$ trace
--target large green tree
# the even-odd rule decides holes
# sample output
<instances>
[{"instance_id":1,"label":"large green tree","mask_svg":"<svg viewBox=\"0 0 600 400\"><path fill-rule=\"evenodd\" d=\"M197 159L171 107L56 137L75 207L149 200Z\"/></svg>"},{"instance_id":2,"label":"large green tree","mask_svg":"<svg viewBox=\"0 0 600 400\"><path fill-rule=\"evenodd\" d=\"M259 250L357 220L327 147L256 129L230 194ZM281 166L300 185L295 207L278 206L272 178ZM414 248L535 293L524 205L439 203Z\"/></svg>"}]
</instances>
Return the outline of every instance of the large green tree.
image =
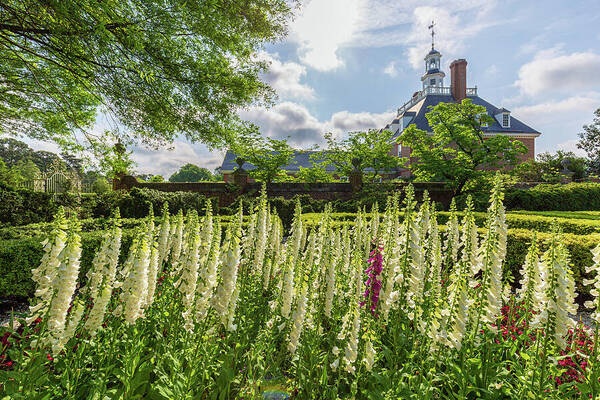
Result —
<instances>
[{"instance_id":1,"label":"large green tree","mask_svg":"<svg viewBox=\"0 0 600 400\"><path fill-rule=\"evenodd\" d=\"M493 119L487 113L485 107L473 104L470 99L466 99L459 103L439 103L426 114L431 129L431 133L419 129L413 124L408 126L400 136L400 143L412 149L410 168L417 178L427 180L440 180L449 182L457 194L461 193L465 185L489 173L490 169L515 165L518 161L518 156L525 153L527 149L520 141L512 140L508 137L500 134L488 138L484 138L485 127L492 123Z\"/></svg>"},{"instance_id":2,"label":"large green tree","mask_svg":"<svg viewBox=\"0 0 600 400\"><path fill-rule=\"evenodd\" d=\"M287 165L294 163L295 150L284 140L280 140L269 138L264 138L256 133L251 133L233 144L232 149L237 156L254 165L257 168L249 170L249 175L253 178L265 182L270 183L274 181L285 181L290 179L282 168Z\"/></svg>"},{"instance_id":3,"label":"large green tree","mask_svg":"<svg viewBox=\"0 0 600 400\"><path fill-rule=\"evenodd\" d=\"M325 134L325 138L327 142L327 150L322 153L321 157L334 165L338 174L342 176L348 176L353 169L353 160L356 159L360 160L359 167L362 171L371 171L373 177L385 172L394 172L397 168L403 164L403 160L391 154L395 142L392 138L393 134L389 131L370 130L364 131L350 132L347 137L340 139L337 138L330 133Z\"/></svg>"},{"instance_id":4,"label":"large green tree","mask_svg":"<svg viewBox=\"0 0 600 400\"><path fill-rule=\"evenodd\" d=\"M600 174L600 107L594 113L594 118L591 124L583 126L583 132L579 133L580 140L577 144L577 147L585 151L591 162L590 164L592 171L596 174Z\"/></svg>"},{"instance_id":5,"label":"large green tree","mask_svg":"<svg viewBox=\"0 0 600 400\"><path fill-rule=\"evenodd\" d=\"M192 182L209 181L213 180L213 175L209 170L190 163L183 166L176 172L170 176L169 181L172 182Z\"/></svg>"},{"instance_id":6,"label":"large green tree","mask_svg":"<svg viewBox=\"0 0 600 400\"><path fill-rule=\"evenodd\" d=\"M236 116L241 107L271 101L273 92L258 76L268 66L255 55L264 44L283 37L296 4L295 0L196 1L178 0L152 1L120 0L0 0L0 133L15 135L23 134L35 138L54 141L65 147L77 147L84 136L91 143L99 144L103 134L96 136L90 130L100 110L132 136L156 146L179 135L214 146L220 145L234 137L241 123Z\"/></svg>"}]
</instances>

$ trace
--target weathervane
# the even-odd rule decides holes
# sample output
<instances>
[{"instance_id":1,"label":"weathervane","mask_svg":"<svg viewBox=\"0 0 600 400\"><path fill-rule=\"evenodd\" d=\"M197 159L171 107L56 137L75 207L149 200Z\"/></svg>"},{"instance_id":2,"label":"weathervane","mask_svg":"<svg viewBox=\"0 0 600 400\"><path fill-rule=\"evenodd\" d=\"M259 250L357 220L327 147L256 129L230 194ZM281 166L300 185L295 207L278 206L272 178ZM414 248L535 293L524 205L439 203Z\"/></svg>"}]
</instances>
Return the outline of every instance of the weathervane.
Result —
<instances>
[{"instance_id":1,"label":"weathervane","mask_svg":"<svg viewBox=\"0 0 600 400\"><path fill-rule=\"evenodd\" d=\"M434 26L435 24L433 20L432 21L431 25L427 26L429 27L427 28L431 30L432 42L432 51L434 48L434 37L435 33L434 30Z\"/></svg>"}]
</instances>

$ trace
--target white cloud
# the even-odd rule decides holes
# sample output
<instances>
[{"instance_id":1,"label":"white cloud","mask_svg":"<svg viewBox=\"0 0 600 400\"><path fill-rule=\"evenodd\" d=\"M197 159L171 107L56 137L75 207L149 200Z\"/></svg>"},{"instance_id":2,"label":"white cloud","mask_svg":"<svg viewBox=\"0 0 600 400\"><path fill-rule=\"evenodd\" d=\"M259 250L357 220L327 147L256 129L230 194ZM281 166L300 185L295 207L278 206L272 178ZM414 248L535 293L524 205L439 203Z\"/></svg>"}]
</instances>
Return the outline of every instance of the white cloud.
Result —
<instances>
[{"instance_id":1,"label":"white cloud","mask_svg":"<svg viewBox=\"0 0 600 400\"><path fill-rule=\"evenodd\" d=\"M559 47L538 51L532 61L522 66L519 71L519 78L515 83L522 93L532 96L549 92L572 92L576 90L591 90L600 88L600 55L593 52L583 52L564 54Z\"/></svg>"},{"instance_id":2,"label":"white cloud","mask_svg":"<svg viewBox=\"0 0 600 400\"><path fill-rule=\"evenodd\" d=\"M223 158L223 154L218 151L211 151L203 145L197 144L191 144L182 140L176 140L170 148L157 150L140 147L132 147L133 153L132 159L137 163L136 172L142 174L147 174L162 175L166 180L183 165L190 163L212 170L221 165Z\"/></svg>"},{"instance_id":3,"label":"white cloud","mask_svg":"<svg viewBox=\"0 0 600 400\"><path fill-rule=\"evenodd\" d=\"M395 61L391 61L393 62L388 63L385 68L384 67L383 73L388 75L393 78L397 76L399 72L396 65L398 63Z\"/></svg>"},{"instance_id":4,"label":"white cloud","mask_svg":"<svg viewBox=\"0 0 600 400\"><path fill-rule=\"evenodd\" d=\"M586 155L585 151L582 151L584 150L578 148L577 145L578 140L574 139L570 140L557 144L557 149L560 150L568 152L572 152L576 155L578 156L585 157Z\"/></svg>"},{"instance_id":5,"label":"white cloud","mask_svg":"<svg viewBox=\"0 0 600 400\"><path fill-rule=\"evenodd\" d=\"M314 89L309 86L300 82L302 78L306 75L306 67L294 62L282 62L277 54L270 54L262 51L258 56L260 59L268 61L270 65L269 71L262 75L262 80L267 83L276 90L280 97L285 98L292 98L308 100L313 100L315 97Z\"/></svg>"},{"instance_id":6,"label":"white cloud","mask_svg":"<svg viewBox=\"0 0 600 400\"><path fill-rule=\"evenodd\" d=\"M333 70L344 65L337 52L341 45L351 40L357 28L356 24L363 4L363 0L312 0L305 5L302 13L291 26L292 35L291 39L300 43L300 58L302 62L318 70L324 71Z\"/></svg>"},{"instance_id":7,"label":"white cloud","mask_svg":"<svg viewBox=\"0 0 600 400\"><path fill-rule=\"evenodd\" d=\"M302 105L291 102L282 102L269 109L255 108L245 111L240 115L244 119L256 123L261 129L261 133L268 137L279 139L288 139L291 145L298 148L307 148L316 144L321 146L324 142L323 137L324 133L331 132L337 137L351 131L374 129L381 128L391 121L396 112L373 113L365 112L355 113L347 111L342 111L334 113L329 120L321 121L311 114L307 108Z\"/></svg>"},{"instance_id":8,"label":"white cloud","mask_svg":"<svg viewBox=\"0 0 600 400\"><path fill-rule=\"evenodd\" d=\"M492 13L498 0L458 0L450 2L443 0L429 1L427 6L423 6L423 0L311 0L304 8L302 13L292 25L290 39L300 44L300 60L307 65L322 71L334 70L344 65L344 60L340 58L339 49L345 47L361 47L408 46L406 54L412 67L419 70L422 66L422 58L429 50L431 43L427 27L434 19L436 24L436 48L443 50L444 55L449 59L464 51L466 40L475 36L484 29L506 23Z\"/></svg>"},{"instance_id":9,"label":"white cloud","mask_svg":"<svg viewBox=\"0 0 600 400\"><path fill-rule=\"evenodd\" d=\"M548 124L555 121L563 121L567 119L572 119L574 115L587 115L591 116L593 111L597 108L600 103L600 93L592 93L586 95L570 97L559 101L550 101L528 106L523 106L515 108L513 112L517 118L527 121L539 122L541 124Z\"/></svg>"},{"instance_id":10,"label":"white cloud","mask_svg":"<svg viewBox=\"0 0 600 400\"><path fill-rule=\"evenodd\" d=\"M496 78L500 72L498 67L494 64L493 64L484 71L484 75L490 80Z\"/></svg>"}]
</instances>

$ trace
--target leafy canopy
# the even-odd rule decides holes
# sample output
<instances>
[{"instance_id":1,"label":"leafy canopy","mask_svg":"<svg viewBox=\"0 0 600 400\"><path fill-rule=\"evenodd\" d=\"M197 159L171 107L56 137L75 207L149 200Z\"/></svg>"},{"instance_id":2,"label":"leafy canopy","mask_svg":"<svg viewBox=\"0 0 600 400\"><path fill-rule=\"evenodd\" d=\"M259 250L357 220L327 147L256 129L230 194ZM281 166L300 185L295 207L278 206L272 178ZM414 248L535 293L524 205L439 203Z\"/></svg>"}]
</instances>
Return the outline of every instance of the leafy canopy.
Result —
<instances>
[{"instance_id":1,"label":"leafy canopy","mask_svg":"<svg viewBox=\"0 0 600 400\"><path fill-rule=\"evenodd\" d=\"M596 174L600 174L600 107L594 113L595 117L590 125L584 125L583 132L579 133L580 140L577 144L577 147L585 151L591 162L592 171Z\"/></svg>"},{"instance_id":2,"label":"leafy canopy","mask_svg":"<svg viewBox=\"0 0 600 400\"><path fill-rule=\"evenodd\" d=\"M264 44L283 38L297 0L199 1L170 0L160 1L106 0L53 0L41 2L32 0L7 0L0 3L0 134L23 135L56 142L64 147L79 148L83 135L90 144L98 145L103 134L96 136L90 131L99 111L106 113L116 124L144 143L156 145L171 141L178 135L216 147L234 137L238 127L244 124L235 116L239 108L258 103L270 103L274 92L258 78L268 65L254 55Z\"/></svg>"},{"instance_id":3,"label":"leafy canopy","mask_svg":"<svg viewBox=\"0 0 600 400\"><path fill-rule=\"evenodd\" d=\"M326 133L325 137L327 144L327 150L323 152L322 157L328 160L335 167L338 174L342 176L348 176L354 168L352 162L354 158L360 160L359 169L364 171L370 168L375 176L385 171L394 171L403 164L404 160L390 153L396 143L392 139L393 133L389 131L368 130L370 131L359 131L349 133L348 137L343 139L336 138L330 133Z\"/></svg>"},{"instance_id":4,"label":"leafy canopy","mask_svg":"<svg viewBox=\"0 0 600 400\"><path fill-rule=\"evenodd\" d=\"M169 182L192 182L209 181L213 180L213 175L209 170L190 163L183 166L176 172L169 177Z\"/></svg>"},{"instance_id":5,"label":"leafy canopy","mask_svg":"<svg viewBox=\"0 0 600 400\"><path fill-rule=\"evenodd\" d=\"M253 178L257 180L269 183L276 181L286 181L291 179L285 172L282 167L293 163L295 152L293 148L288 144L286 140L280 140L269 138L265 138L256 133L252 133L236 142L232 147L233 152L239 157L243 158L247 162L254 165L257 168L249 170L249 175Z\"/></svg>"},{"instance_id":6,"label":"leafy canopy","mask_svg":"<svg viewBox=\"0 0 600 400\"><path fill-rule=\"evenodd\" d=\"M517 164L519 155L526 153L527 149L521 142L500 134L484 139L484 127L494 121L487 113L485 107L473 104L470 99L466 99L459 103L440 103L433 107L431 111L426 114L432 134L416 128L414 124L408 126L400 136L400 143L412 149L410 168L418 179L449 181L457 194L461 192L467 183L488 174L489 169L497 168Z\"/></svg>"}]
</instances>

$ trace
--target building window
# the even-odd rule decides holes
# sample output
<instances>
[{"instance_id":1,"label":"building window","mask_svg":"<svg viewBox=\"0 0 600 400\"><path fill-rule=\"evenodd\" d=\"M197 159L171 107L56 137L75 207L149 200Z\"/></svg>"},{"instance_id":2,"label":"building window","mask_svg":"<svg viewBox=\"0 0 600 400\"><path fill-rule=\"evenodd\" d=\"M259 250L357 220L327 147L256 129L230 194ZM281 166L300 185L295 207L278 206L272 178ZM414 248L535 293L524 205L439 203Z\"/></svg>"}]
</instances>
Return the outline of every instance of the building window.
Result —
<instances>
[{"instance_id":1,"label":"building window","mask_svg":"<svg viewBox=\"0 0 600 400\"><path fill-rule=\"evenodd\" d=\"M509 118L510 118L508 113L504 113L503 116L503 127L509 127Z\"/></svg>"},{"instance_id":2,"label":"building window","mask_svg":"<svg viewBox=\"0 0 600 400\"><path fill-rule=\"evenodd\" d=\"M430 79L430 85L435 85L436 81L435 79Z\"/></svg>"}]
</instances>

